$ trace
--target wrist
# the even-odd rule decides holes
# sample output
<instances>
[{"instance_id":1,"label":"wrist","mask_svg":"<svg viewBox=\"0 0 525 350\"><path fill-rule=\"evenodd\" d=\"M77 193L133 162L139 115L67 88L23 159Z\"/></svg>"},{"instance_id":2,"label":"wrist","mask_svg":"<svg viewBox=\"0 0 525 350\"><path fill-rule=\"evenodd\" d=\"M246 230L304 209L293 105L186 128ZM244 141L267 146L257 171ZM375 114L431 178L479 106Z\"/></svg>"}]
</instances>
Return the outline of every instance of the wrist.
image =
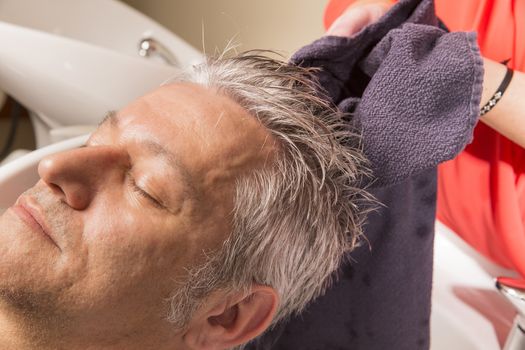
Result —
<instances>
[{"instance_id":1,"label":"wrist","mask_svg":"<svg viewBox=\"0 0 525 350\"><path fill-rule=\"evenodd\" d=\"M513 70L507 67L506 73L501 83L494 94L485 105L481 108L480 113L480 117L492 110L503 96L512 79L513 75Z\"/></svg>"},{"instance_id":2,"label":"wrist","mask_svg":"<svg viewBox=\"0 0 525 350\"><path fill-rule=\"evenodd\" d=\"M480 111L486 110L481 114L484 114L494 107L496 102L498 102L502 95L501 93L495 101L495 97L498 93L498 91L501 87L502 83L508 75L507 67L503 64L488 59L484 59L484 71L483 88L480 109ZM484 108L488 106L491 108ZM507 86L503 87L506 89Z\"/></svg>"}]
</instances>

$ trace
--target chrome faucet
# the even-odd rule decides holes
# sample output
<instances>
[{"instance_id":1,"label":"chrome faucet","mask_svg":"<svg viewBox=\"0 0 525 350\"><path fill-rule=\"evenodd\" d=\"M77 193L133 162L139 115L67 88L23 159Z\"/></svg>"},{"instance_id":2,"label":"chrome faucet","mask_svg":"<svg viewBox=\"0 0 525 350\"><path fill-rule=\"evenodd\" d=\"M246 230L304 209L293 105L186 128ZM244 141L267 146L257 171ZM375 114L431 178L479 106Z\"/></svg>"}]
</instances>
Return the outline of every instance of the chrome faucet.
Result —
<instances>
[{"instance_id":1,"label":"chrome faucet","mask_svg":"<svg viewBox=\"0 0 525 350\"><path fill-rule=\"evenodd\" d=\"M498 277L496 280L496 286L499 292L505 296L514 306L518 312L515 318L513 326L508 336L503 350L521 350L525 349L525 281L502 277Z\"/></svg>"},{"instance_id":2,"label":"chrome faucet","mask_svg":"<svg viewBox=\"0 0 525 350\"><path fill-rule=\"evenodd\" d=\"M169 65L177 66L179 65L178 61L173 53L164 45L157 40L153 38L143 38L139 43L139 55L143 57L158 56L165 61Z\"/></svg>"}]
</instances>

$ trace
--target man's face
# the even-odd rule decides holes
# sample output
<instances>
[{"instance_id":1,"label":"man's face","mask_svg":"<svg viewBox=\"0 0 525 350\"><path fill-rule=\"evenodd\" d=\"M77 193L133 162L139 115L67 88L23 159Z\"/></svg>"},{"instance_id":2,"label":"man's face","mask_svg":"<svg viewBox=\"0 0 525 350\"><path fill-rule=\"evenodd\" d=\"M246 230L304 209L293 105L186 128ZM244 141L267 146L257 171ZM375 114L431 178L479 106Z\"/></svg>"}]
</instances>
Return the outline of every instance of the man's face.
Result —
<instances>
[{"instance_id":1,"label":"man's face","mask_svg":"<svg viewBox=\"0 0 525 350\"><path fill-rule=\"evenodd\" d=\"M27 311L46 312L69 319L84 330L102 325L108 329L126 334L149 322L153 328L166 314L165 301L176 287L175 280L184 279L186 269L202 262L206 252L218 247L230 232L230 214L233 207L234 181L240 176L262 166L271 159L275 150L269 134L256 120L232 100L211 90L191 84L175 84L162 87L132 103L101 125L88 141L87 146L46 158L39 165L40 181L23 195L0 219L0 291L4 301ZM33 210L38 222L45 222L44 233L27 212Z\"/></svg>"}]
</instances>

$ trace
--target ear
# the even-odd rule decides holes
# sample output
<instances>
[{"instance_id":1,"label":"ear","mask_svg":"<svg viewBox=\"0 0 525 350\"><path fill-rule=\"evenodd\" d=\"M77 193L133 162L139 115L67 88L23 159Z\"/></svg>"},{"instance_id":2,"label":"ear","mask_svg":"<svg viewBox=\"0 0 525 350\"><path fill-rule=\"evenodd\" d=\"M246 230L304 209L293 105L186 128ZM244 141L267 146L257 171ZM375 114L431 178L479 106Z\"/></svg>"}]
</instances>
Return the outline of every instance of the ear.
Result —
<instances>
[{"instance_id":1,"label":"ear","mask_svg":"<svg viewBox=\"0 0 525 350\"><path fill-rule=\"evenodd\" d=\"M247 342L264 332L271 323L276 311L279 299L276 291L271 287L254 284L248 293L239 292L228 296L220 292L215 293L209 297L190 323L184 335L184 343L189 349L208 350L218 350L227 349Z\"/></svg>"}]
</instances>

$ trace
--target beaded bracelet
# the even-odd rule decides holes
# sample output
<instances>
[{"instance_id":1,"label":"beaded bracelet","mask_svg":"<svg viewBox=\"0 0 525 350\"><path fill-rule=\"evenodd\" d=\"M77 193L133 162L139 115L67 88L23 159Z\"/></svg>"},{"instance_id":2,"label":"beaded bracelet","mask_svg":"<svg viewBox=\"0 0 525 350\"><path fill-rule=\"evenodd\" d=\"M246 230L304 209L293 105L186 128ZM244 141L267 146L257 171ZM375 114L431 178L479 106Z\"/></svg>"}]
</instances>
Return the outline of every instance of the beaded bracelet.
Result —
<instances>
[{"instance_id":1,"label":"beaded bracelet","mask_svg":"<svg viewBox=\"0 0 525 350\"><path fill-rule=\"evenodd\" d=\"M507 70L504 78L502 82L496 91L496 92L486 104L481 108L480 112L480 116L482 116L491 110L497 103L502 97L505 91L509 85L513 75L513 70L507 67Z\"/></svg>"}]
</instances>

